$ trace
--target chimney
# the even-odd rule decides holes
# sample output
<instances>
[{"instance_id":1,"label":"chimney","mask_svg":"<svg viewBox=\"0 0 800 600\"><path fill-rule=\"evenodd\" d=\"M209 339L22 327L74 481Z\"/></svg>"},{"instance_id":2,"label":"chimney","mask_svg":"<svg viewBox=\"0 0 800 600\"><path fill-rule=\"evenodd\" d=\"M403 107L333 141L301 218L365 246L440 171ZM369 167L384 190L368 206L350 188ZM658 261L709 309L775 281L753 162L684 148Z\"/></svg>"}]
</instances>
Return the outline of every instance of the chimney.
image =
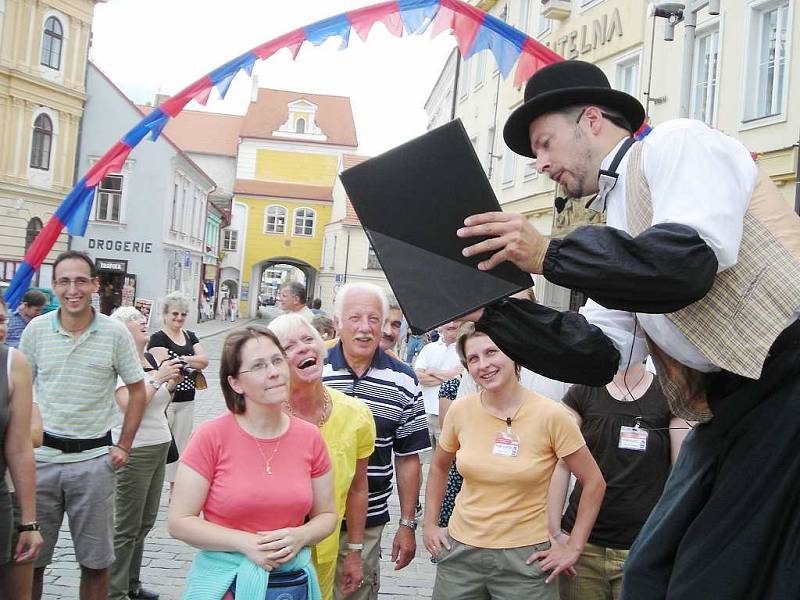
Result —
<instances>
[{"instance_id":1,"label":"chimney","mask_svg":"<svg viewBox=\"0 0 800 600\"><path fill-rule=\"evenodd\" d=\"M251 102L256 102L258 99L258 94L259 90L258 83L258 77L255 73L252 76L251 98Z\"/></svg>"}]
</instances>

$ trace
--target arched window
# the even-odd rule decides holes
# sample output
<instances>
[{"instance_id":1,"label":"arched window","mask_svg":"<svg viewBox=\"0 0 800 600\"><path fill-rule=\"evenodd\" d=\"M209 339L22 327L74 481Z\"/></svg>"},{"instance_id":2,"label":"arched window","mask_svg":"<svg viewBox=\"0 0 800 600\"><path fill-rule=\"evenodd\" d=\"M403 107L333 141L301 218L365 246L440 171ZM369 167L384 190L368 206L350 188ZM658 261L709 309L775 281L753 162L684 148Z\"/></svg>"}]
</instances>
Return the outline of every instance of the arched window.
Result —
<instances>
[{"instance_id":1,"label":"arched window","mask_svg":"<svg viewBox=\"0 0 800 600\"><path fill-rule=\"evenodd\" d=\"M35 120L32 140L30 164L30 167L49 171L53 129L52 122L46 114L40 114Z\"/></svg>"},{"instance_id":2,"label":"arched window","mask_svg":"<svg viewBox=\"0 0 800 600\"><path fill-rule=\"evenodd\" d=\"M265 212L264 229L264 233L273 234L282 234L286 232L287 209L285 207L277 205L273 205L268 207Z\"/></svg>"},{"instance_id":3,"label":"arched window","mask_svg":"<svg viewBox=\"0 0 800 600\"><path fill-rule=\"evenodd\" d=\"M63 28L59 20L54 17L49 17L45 23L42 41L41 64L56 70L60 70L60 63L62 51L63 39Z\"/></svg>"},{"instance_id":4,"label":"arched window","mask_svg":"<svg viewBox=\"0 0 800 600\"><path fill-rule=\"evenodd\" d=\"M34 242L43 227L42 221L38 217L34 217L27 223L26 231L25 252L29 251L28 250Z\"/></svg>"},{"instance_id":5,"label":"arched window","mask_svg":"<svg viewBox=\"0 0 800 600\"><path fill-rule=\"evenodd\" d=\"M298 118L296 122L296 132L301 134L305 134L306 122L304 118Z\"/></svg>"},{"instance_id":6,"label":"arched window","mask_svg":"<svg viewBox=\"0 0 800 600\"><path fill-rule=\"evenodd\" d=\"M294 217L294 230L293 235L300 236L312 236L314 231L315 215L315 210L308 208L299 208L295 210Z\"/></svg>"}]
</instances>

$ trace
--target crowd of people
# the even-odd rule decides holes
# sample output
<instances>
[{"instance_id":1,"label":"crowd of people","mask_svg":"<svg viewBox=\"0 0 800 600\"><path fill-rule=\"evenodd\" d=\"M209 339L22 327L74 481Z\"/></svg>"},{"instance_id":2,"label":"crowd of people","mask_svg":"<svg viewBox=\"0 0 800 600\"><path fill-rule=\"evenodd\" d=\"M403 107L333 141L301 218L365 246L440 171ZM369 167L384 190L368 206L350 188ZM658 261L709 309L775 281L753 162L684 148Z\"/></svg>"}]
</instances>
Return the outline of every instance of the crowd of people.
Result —
<instances>
[{"instance_id":1,"label":"crowd of people","mask_svg":"<svg viewBox=\"0 0 800 600\"><path fill-rule=\"evenodd\" d=\"M522 103L506 122L504 141L556 181L569 203L595 193L590 205L608 213L608 225L579 228L558 241L547 239L519 214L491 213L469 217L457 236L483 238L463 250L468 257L482 252L481 271L506 261L591 297L579 313L557 311L537 303L530 289L440 326L435 341L410 333L398 302L372 283L347 283L336 294L332 317L306 307L306 289L293 283L280 289L283 314L265 326L250 323L227 333L220 357L219 380L227 412L192 431L193 400L210 360L196 336L184 329L189 303L177 293L163 300L163 329L148 336L147 320L134 308L120 308L108 319L90 306L98 285L93 261L83 252L65 251L53 263L53 285L61 308L41 316L42 298L31 291L12 316L0 302L0 341L13 332L20 348L0 343L0 463L9 476L0 483L0 592L8 598L41 598L43 577L66 513L81 574L80 598L158 598L140 582L143 551L166 479L172 483L168 519L170 535L197 548L183 597L206 600L277 597L376 600L380 587L381 540L390 517L388 500L396 492L401 513L389 552L396 571L416 557L418 518L422 517L424 544L436 566L433 600L466 599L608 600L800 598L797 510L800 462L795 450L800 418L794 403L800 392L800 219L780 201L739 142L692 120L669 121L635 142L645 112L635 98L611 89L602 71L587 63L570 61L543 68L529 80ZM423 508L421 455L432 451Z\"/></svg>"}]
</instances>

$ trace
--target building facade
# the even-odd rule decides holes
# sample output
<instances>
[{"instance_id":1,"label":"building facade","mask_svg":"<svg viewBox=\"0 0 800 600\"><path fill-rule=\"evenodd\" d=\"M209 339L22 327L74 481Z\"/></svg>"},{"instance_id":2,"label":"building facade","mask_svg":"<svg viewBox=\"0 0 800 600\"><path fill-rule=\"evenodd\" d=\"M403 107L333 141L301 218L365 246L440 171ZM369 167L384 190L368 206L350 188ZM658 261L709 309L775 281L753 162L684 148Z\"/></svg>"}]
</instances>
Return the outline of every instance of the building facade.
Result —
<instances>
[{"instance_id":1,"label":"building facade","mask_svg":"<svg viewBox=\"0 0 800 600\"><path fill-rule=\"evenodd\" d=\"M0 281L9 281L36 236L71 189L75 180L77 139L86 98L85 75L95 0L0 0L0 132L3 142L0 146ZM68 237L63 233L59 238L32 283L49 288L52 272L52 262L57 254L67 249Z\"/></svg>"},{"instance_id":2,"label":"building facade","mask_svg":"<svg viewBox=\"0 0 800 600\"><path fill-rule=\"evenodd\" d=\"M189 322L197 322L202 288L201 283L205 261L219 254L207 251L205 236L207 228L207 200L216 183L165 134L155 141L143 143L127 160L121 172L108 174L97 187L85 237L72 237L72 247L89 253L96 261L101 284L97 305L104 314L121 305L149 304L154 315L160 315L163 296L173 291L181 291L191 299ZM79 153L79 167L83 173L128 129L140 120L144 114L96 67L90 63L87 75L87 100Z\"/></svg>"}]
</instances>

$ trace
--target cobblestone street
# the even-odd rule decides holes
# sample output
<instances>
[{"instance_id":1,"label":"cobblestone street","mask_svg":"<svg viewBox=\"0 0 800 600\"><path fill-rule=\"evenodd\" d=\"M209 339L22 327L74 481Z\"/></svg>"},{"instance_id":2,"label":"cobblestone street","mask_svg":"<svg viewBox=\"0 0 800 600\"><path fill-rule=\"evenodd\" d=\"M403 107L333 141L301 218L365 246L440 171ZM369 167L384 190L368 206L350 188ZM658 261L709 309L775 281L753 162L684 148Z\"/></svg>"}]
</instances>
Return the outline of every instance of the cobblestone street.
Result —
<instances>
[{"instance_id":1,"label":"cobblestone street","mask_svg":"<svg viewBox=\"0 0 800 600\"><path fill-rule=\"evenodd\" d=\"M142 579L146 588L160 592L162 600L177 600L181 597L185 578L194 554L193 548L170 537L166 527L166 520L168 501L168 489L165 484L158 520L146 543L143 564ZM390 503L392 521L385 530L382 545L384 555L382 569L381 600L413 600L431 597L434 574L434 568L422 543L421 529L417 533L417 558L402 571L394 572L390 559L391 545L399 517L399 506L395 494ZM195 409L195 425L221 414L225 409L217 377L220 352L224 336L221 332L226 326L217 320L197 325L195 329L211 359L207 372L208 389L198 393ZM80 572L74 556L68 524L65 518L54 556L54 561L46 571L43 597L47 600L77 600Z\"/></svg>"}]
</instances>

